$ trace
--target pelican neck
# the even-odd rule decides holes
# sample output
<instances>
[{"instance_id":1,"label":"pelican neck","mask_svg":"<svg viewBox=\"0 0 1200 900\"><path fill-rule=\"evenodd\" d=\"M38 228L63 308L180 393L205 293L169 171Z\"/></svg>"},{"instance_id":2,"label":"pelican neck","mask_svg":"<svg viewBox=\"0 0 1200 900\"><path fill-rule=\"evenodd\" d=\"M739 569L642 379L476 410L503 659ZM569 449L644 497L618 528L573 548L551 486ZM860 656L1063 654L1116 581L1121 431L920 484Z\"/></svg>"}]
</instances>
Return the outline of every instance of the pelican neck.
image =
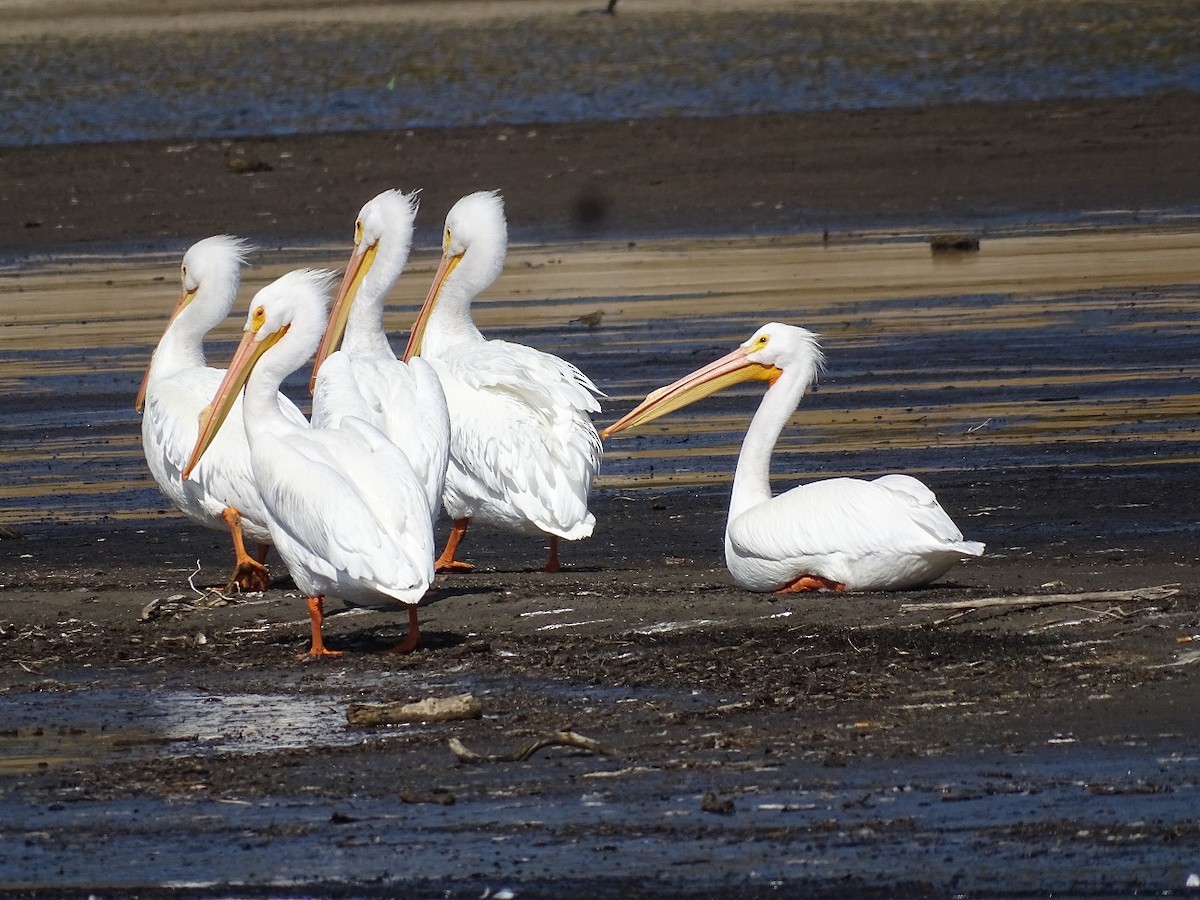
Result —
<instances>
[{"instance_id":1,"label":"pelican neck","mask_svg":"<svg viewBox=\"0 0 1200 900\"><path fill-rule=\"evenodd\" d=\"M753 417L744 437L734 476L729 514L730 521L744 511L771 499L770 475L771 457L779 436L803 395L806 385L800 371L796 368L790 371L785 370L767 391Z\"/></svg>"}]
</instances>

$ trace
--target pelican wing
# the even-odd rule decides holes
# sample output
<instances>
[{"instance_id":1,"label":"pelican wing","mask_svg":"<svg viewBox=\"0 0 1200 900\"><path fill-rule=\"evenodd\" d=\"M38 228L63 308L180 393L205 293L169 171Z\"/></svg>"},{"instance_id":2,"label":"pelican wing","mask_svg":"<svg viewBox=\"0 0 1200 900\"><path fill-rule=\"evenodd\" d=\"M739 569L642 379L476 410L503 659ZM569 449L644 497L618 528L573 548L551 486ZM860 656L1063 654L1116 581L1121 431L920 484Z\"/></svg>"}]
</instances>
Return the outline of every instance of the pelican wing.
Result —
<instances>
[{"instance_id":1,"label":"pelican wing","mask_svg":"<svg viewBox=\"0 0 1200 900\"><path fill-rule=\"evenodd\" d=\"M256 465L260 487L279 527L287 531L292 540L309 551L308 564L327 578L336 579L338 571L395 597L425 587L432 580L433 536L427 504L404 455L381 433L363 421L347 417L337 430L311 431L271 442L265 452L270 465Z\"/></svg>"},{"instance_id":2,"label":"pelican wing","mask_svg":"<svg viewBox=\"0 0 1200 900\"><path fill-rule=\"evenodd\" d=\"M511 503L540 529L574 538L589 535L595 520L587 510L587 496L602 455L602 445L588 413L599 410L598 396L603 396L593 383L572 364L525 346L501 341L463 344L432 360L444 387L452 418L451 467L474 481L478 489L498 503Z\"/></svg>"},{"instance_id":3,"label":"pelican wing","mask_svg":"<svg viewBox=\"0 0 1200 900\"><path fill-rule=\"evenodd\" d=\"M449 414L443 390L436 374L425 360L414 358L408 365L392 357L353 358L344 351L337 351L326 358L319 370L314 391L313 414L315 428L337 428L348 416L360 419L376 427L401 449L424 487L431 514L439 510L449 451Z\"/></svg>"},{"instance_id":4,"label":"pelican wing","mask_svg":"<svg viewBox=\"0 0 1200 900\"><path fill-rule=\"evenodd\" d=\"M209 527L225 527L220 512L230 505L240 511L255 539L267 539L266 514L251 470L250 457L239 404L197 469L193 479L185 483L180 476L198 436L199 417L216 393L225 371L206 367L191 367L152 383L148 388L142 426L144 448L148 464L161 488L182 511L193 517L202 517Z\"/></svg>"},{"instance_id":5,"label":"pelican wing","mask_svg":"<svg viewBox=\"0 0 1200 900\"><path fill-rule=\"evenodd\" d=\"M436 373L426 360L416 357L407 364L394 358L354 359L352 363L356 381L370 409L368 420L402 449L425 488L431 511L439 510L448 459L450 434L449 413L444 392Z\"/></svg>"},{"instance_id":6,"label":"pelican wing","mask_svg":"<svg viewBox=\"0 0 1200 900\"><path fill-rule=\"evenodd\" d=\"M216 393L224 375L224 371L205 367L192 367L149 385L143 417L144 428L177 471L182 470L196 441L200 413ZM245 440L239 406L239 414L229 430L228 436L241 435L240 444L245 448ZM198 472L210 463L206 458L198 468ZM249 470L248 452L246 458L247 474ZM220 449L214 441L214 453Z\"/></svg>"},{"instance_id":7,"label":"pelican wing","mask_svg":"<svg viewBox=\"0 0 1200 900\"><path fill-rule=\"evenodd\" d=\"M728 535L732 544L743 555L775 560L819 556L858 559L882 554L899 553L909 554L941 549L948 543L962 542L962 535L945 514L929 489L907 476L891 476L913 482L925 490L915 492L911 483L894 490L894 484L873 482L847 478L828 479L799 486L747 510L729 522Z\"/></svg>"},{"instance_id":8,"label":"pelican wing","mask_svg":"<svg viewBox=\"0 0 1200 900\"><path fill-rule=\"evenodd\" d=\"M481 343L463 343L438 356L453 368L456 375L475 388L496 388L516 393L537 409L569 408L583 412L599 412L601 408L596 398L604 395L585 374L568 361L524 345L500 340L492 340Z\"/></svg>"},{"instance_id":9,"label":"pelican wing","mask_svg":"<svg viewBox=\"0 0 1200 900\"><path fill-rule=\"evenodd\" d=\"M901 474L889 474L873 480L872 484L885 488L893 492L896 498L906 504L911 520L938 540L948 544L963 542L964 538L960 530L940 505L933 491L922 482L910 476Z\"/></svg>"}]
</instances>

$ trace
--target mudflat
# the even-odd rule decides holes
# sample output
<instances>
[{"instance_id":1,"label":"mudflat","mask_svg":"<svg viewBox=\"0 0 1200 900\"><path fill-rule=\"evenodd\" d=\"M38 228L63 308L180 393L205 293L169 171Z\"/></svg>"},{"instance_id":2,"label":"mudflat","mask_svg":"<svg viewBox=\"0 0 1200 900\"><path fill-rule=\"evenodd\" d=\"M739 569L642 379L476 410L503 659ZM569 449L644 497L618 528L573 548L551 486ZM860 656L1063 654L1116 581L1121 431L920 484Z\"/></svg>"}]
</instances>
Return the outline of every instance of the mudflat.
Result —
<instances>
[{"instance_id":1,"label":"mudflat","mask_svg":"<svg viewBox=\"0 0 1200 900\"><path fill-rule=\"evenodd\" d=\"M681 234L725 235L919 226L1023 227L1050 220L1146 221L1162 211L1193 212L1200 206L1200 179L1191 163L1200 147L1200 96L1182 93L1135 98L961 105L944 107L526 126L497 126L284 136L273 138L0 147L5 206L0 219L0 255L38 255L69 249L185 249L192 239L232 231L272 245L347 240L358 207L387 188L422 189L422 211L417 240L436 245L443 216L457 198L474 190L502 190L514 240L585 239Z\"/></svg>"},{"instance_id":2,"label":"mudflat","mask_svg":"<svg viewBox=\"0 0 1200 900\"><path fill-rule=\"evenodd\" d=\"M102 890L138 895L627 896L1115 895L1147 890L1185 894L1196 871L1198 564L1195 542L1197 232L1198 99L1179 96L545 126L501 126L240 139L0 148L3 315L0 343L4 523L22 536L0 541L0 891L24 897ZM965 533L989 549L928 589L891 594L756 596L733 587L722 561L728 478L757 393L734 393L611 441L594 499L595 537L563 548L564 572L541 573L542 543L479 529L464 548L476 572L440 578L422 610L424 645L409 657L383 652L403 635L405 615L334 613L325 630L340 659L306 663L305 605L278 564L271 591L246 597L202 590L227 574L228 541L169 512L144 471L132 395L174 295L180 252L209 232L242 233L258 242L246 292L294 265L342 266L356 209L383 187L423 188L420 245L387 313L401 342L432 271L441 218L459 194L485 187L504 191L514 242L505 275L477 306L482 328L572 359L610 395L598 422L607 425L646 393L726 351L772 317L820 331L830 364L776 451L777 488L810 478L906 471L927 481ZM349 706L465 694L481 700L482 717L432 725L352 727ZM981 239L978 252L933 255L928 235L957 228ZM499 759L566 731L597 742L539 748L520 761ZM213 344L218 365L240 325L232 319ZM467 762L451 741L492 760Z\"/></svg>"}]
</instances>

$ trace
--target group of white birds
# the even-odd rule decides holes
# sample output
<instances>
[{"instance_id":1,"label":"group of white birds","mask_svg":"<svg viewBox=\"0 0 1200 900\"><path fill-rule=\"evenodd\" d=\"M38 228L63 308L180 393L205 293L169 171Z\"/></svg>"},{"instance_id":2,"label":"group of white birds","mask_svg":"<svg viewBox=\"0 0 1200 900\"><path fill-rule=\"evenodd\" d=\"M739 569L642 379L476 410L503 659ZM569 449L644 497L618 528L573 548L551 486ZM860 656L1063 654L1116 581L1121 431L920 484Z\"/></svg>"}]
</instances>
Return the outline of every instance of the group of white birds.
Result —
<instances>
[{"instance_id":1,"label":"group of white birds","mask_svg":"<svg viewBox=\"0 0 1200 900\"><path fill-rule=\"evenodd\" d=\"M273 545L307 599L311 622L310 656L335 655L323 642L324 599L387 610L398 601L409 609L409 635L394 650L406 653L419 643L418 605L438 573L471 569L456 556L470 521L550 537L549 572L558 570L558 540L590 537L595 524L587 499L602 456L601 438L591 420L602 392L570 362L520 344L484 338L471 318L471 301L494 282L503 269L508 236L501 197L493 191L461 198L446 216L441 260L402 357L395 357L383 323L384 300L408 262L417 210L416 195L387 190L364 205L355 223L353 251L331 309L332 272L294 270L259 290L252 300L242 339L226 370L208 367L202 341L233 310L248 247L236 237L214 236L194 244L182 258L180 295L137 395L146 461L161 490L188 518L231 533L237 560L230 587L260 591L270 585L264 559ZM725 543L727 563L737 585L759 591L900 589L930 583L964 557L982 554L983 544L966 541L926 486L909 476L889 475L872 481L838 478L805 484L772 498L769 483L770 456L776 439L823 363L815 334L774 322L727 356L656 392L604 432L604 437L656 418L739 381L762 378L771 384L747 434L735 475ZM310 419L279 390L285 378L314 357ZM453 523L445 549L435 560L433 525L443 507ZM258 545L253 557L244 545L246 535Z\"/></svg>"}]
</instances>

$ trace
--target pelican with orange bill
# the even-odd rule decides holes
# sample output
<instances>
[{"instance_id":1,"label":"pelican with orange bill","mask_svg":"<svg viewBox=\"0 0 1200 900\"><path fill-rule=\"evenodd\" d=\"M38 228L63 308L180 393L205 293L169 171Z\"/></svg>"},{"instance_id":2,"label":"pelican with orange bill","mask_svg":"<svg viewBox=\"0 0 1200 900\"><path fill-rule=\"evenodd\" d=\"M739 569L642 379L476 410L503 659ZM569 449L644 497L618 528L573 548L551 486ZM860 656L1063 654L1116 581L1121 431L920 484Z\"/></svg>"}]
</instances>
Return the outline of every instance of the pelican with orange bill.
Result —
<instances>
[{"instance_id":1,"label":"pelican with orange bill","mask_svg":"<svg viewBox=\"0 0 1200 900\"><path fill-rule=\"evenodd\" d=\"M181 290L168 322L150 362L135 401L135 408L142 413L142 445L147 465L160 489L186 517L209 528L230 531L236 562L224 590L259 591L269 588L270 578L264 563L272 542L266 520L265 510L251 471L250 455L239 409L191 480L181 475L197 437L198 420L226 372L207 365L203 344L206 334L226 321L235 301L248 247L242 239L218 234L195 243L185 252L180 269ZM296 422L305 422L302 412L284 398L280 398L287 416ZM247 538L257 543L257 553L251 557L244 544Z\"/></svg>"},{"instance_id":2,"label":"pelican with orange bill","mask_svg":"<svg viewBox=\"0 0 1200 900\"><path fill-rule=\"evenodd\" d=\"M322 634L325 597L332 596L350 605L392 610L398 601L409 609L409 635L393 650L404 653L415 648L420 638L417 607L433 579L432 521L422 484L402 451L374 426L354 416L345 416L337 427L316 428L291 422L281 410L277 392L285 377L310 360L324 331L331 274L298 269L261 289L253 299L243 335L219 390L201 423L199 437L184 473L185 479L205 456L244 388L242 406L253 474L266 507L270 533L297 586L306 594L311 623L310 656L337 655L325 647Z\"/></svg>"},{"instance_id":3,"label":"pelican with orange bill","mask_svg":"<svg viewBox=\"0 0 1200 900\"><path fill-rule=\"evenodd\" d=\"M786 592L821 590L879 591L912 588L932 583L961 560L982 555L984 544L966 540L926 485L909 475L891 474L870 480L839 477L803 484L774 497L770 485L770 457L780 433L823 366L824 357L815 334L797 326L773 323L760 327L751 338L730 353L650 395L634 409L601 433L604 439L673 412L732 385L757 379L769 385L746 433L735 471L725 535L726 563L735 582L747 590Z\"/></svg>"}]
</instances>

